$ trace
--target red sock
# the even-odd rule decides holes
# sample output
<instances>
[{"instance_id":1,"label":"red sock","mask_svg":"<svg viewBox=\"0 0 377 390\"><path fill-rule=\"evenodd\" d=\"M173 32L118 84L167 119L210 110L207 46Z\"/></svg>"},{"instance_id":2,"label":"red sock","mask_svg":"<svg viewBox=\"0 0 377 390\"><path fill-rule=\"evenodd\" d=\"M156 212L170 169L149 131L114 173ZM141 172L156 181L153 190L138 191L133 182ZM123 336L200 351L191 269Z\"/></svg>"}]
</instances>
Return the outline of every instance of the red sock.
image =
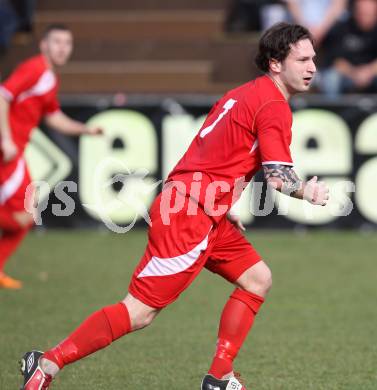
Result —
<instances>
[{"instance_id":1,"label":"red sock","mask_svg":"<svg viewBox=\"0 0 377 390\"><path fill-rule=\"evenodd\" d=\"M13 231L8 231L6 230L1 233L0 238L0 273L3 271L5 264L14 251L15 251L20 244L22 240L25 236L29 229L20 229Z\"/></svg>"},{"instance_id":2,"label":"red sock","mask_svg":"<svg viewBox=\"0 0 377 390\"><path fill-rule=\"evenodd\" d=\"M106 307L94 313L90 316L69 336L55 347L43 354L45 358L52 361L58 365L60 369L66 365L74 362L109 345L114 341L131 331L130 317L126 306L122 302Z\"/></svg>"},{"instance_id":3,"label":"red sock","mask_svg":"<svg viewBox=\"0 0 377 390\"><path fill-rule=\"evenodd\" d=\"M210 374L219 379L233 371L233 362L247 335L254 321L255 316L259 310L264 301L263 297L257 295L237 288L230 297L223 310L220 322L219 329L216 353L209 371Z\"/></svg>"}]
</instances>

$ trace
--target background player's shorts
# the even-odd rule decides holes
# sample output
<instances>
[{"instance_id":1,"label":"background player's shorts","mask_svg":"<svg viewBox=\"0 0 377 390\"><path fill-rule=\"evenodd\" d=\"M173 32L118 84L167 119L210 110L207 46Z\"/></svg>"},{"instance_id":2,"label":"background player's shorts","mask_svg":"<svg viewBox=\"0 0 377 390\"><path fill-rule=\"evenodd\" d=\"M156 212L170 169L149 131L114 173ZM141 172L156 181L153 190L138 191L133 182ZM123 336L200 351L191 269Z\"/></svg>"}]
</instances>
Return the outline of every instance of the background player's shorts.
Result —
<instances>
[{"instance_id":1,"label":"background player's shorts","mask_svg":"<svg viewBox=\"0 0 377 390\"><path fill-rule=\"evenodd\" d=\"M10 211L21 211L25 210L24 203L25 205L25 196L26 190L31 181L29 172L23 157L22 156L7 163L0 161L0 207L5 208Z\"/></svg>"},{"instance_id":2,"label":"background player's shorts","mask_svg":"<svg viewBox=\"0 0 377 390\"><path fill-rule=\"evenodd\" d=\"M187 215L188 208L196 206L195 202L188 197L177 193L177 197L184 198L184 206L181 211L170 215L170 224L165 225L160 210L162 193L157 197L151 208L151 215L152 224L148 233L148 243L144 254L133 275L128 291L135 297L151 307L162 308L173 302L190 284L204 267L220 275L231 282L236 281L243 272L262 259L252 246L232 223L225 217L217 224L198 206L196 215Z\"/></svg>"}]
</instances>

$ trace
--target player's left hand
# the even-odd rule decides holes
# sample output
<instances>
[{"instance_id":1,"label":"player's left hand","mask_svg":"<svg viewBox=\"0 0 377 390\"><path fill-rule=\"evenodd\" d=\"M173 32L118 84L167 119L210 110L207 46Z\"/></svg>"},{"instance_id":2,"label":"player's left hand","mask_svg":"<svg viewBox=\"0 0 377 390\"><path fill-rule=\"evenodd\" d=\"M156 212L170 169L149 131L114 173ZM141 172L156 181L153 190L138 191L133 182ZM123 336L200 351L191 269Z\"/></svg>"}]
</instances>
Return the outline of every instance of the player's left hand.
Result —
<instances>
[{"instance_id":1,"label":"player's left hand","mask_svg":"<svg viewBox=\"0 0 377 390\"><path fill-rule=\"evenodd\" d=\"M104 133L103 129L101 127L95 126L97 127L87 127L85 133L85 134L92 135L103 135Z\"/></svg>"},{"instance_id":2,"label":"player's left hand","mask_svg":"<svg viewBox=\"0 0 377 390\"><path fill-rule=\"evenodd\" d=\"M243 224L239 216L234 214L228 213L227 216L228 220L241 231L245 231L246 229Z\"/></svg>"},{"instance_id":3,"label":"player's left hand","mask_svg":"<svg viewBox=\"0 0 377 390\"><path fill-rule=\"evenodd\" d=\"M314 205L319 205L324 206L328 203L329 197L329 188L324 182L318 181L318 177L314 176L313 178L306 182L305 187L304 194L304 198L310 203Z\"/></svg>"}]
</instances>

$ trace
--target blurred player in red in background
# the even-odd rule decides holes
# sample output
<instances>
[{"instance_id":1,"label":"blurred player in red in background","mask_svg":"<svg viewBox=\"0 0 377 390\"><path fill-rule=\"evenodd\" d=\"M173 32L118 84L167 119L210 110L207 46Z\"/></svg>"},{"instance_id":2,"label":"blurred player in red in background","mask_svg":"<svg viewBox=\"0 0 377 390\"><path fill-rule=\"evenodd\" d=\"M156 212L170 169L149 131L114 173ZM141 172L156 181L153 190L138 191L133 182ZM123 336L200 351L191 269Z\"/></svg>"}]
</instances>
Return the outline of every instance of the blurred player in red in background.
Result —
<instances>
[{"instance_id":1,"label":"blurred player in red in background","mask_svg":"<svg viewBox=\"0 0 377 390\"><path fill-rule=\"evenodd\" d=\"M227 218L227 213L243 188L236 188L240 180L246 185L262 166L267 182L280 192L316 205L326 205L328 198L328 188L315 177L306 182L299 179L294 170L290 150L292 116L288 101L294 93L308 91L316 69L313 61L315 54L310 33L304 27L282 23L274 26L262 36L256 63L265 75L226 93L214 106L185 154L170 174L161 194L157 197L150 211L152 224L149 230L147 248L133 275L127 296L122 302L105 307L91 315L71 334L56 346L44 353L37 351L26 352L22 360L25 390L47 389L60 369L104 347L126 334L149 325L161 310L176 299L190 284L204 267L218 274L234 285L235 289L224 307L219 326L217 348L211 365L201 384L201 390L246 390L233 372L233 362L249 331L271 285L271 272L258 253L239 231L242 225L237 217ZM181 209L169 215L170 223L163 222L173 201L182 205Z\"/></svg>"},{"instance_id":2,"label":"blurred player in red in background","mask_svg":"<svg viewBox=\"0 0 377 390\"><path fill-rule=\"evenodd\" d=\"M21 282L8 276L4 272L4 266L7 260L18 247L33 223L33 217L24 209L25 190L31 181L24 157L24 151L30 138L32 130L44 119L49 126L63 133L72 135L95 134L102 132L97 128L90 129L80 122L70 119L61 110L57 99L58 81L55 68L63 65L68 61L73 49L73 35L67 27L60 25L51 25L46 30L40 43L40 49L41 53L21 63L10 76L0 86L0 232L0 288L16 289L22 286Z\"/></svg>"}]
</instances>

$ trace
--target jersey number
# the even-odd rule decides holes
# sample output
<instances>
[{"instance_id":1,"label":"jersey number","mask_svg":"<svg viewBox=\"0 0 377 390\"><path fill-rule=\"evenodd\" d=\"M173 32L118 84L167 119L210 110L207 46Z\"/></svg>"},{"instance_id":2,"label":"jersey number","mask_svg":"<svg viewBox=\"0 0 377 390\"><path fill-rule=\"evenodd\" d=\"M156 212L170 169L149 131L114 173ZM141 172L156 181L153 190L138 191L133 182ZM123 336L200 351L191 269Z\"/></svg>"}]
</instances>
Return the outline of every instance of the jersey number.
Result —
<instances>
[{"instance_id":1,"label":"jersey number","mask_svg":"<svg viewBox=\"0 0 377 390\"><path fill-rule=\"evenodd\" d=\"M218 123L227 113L234 105L237 101L233 99L229 99L224 105L223 107L224 111L222 111L212 125L208 126L201 130L200 135L201 138L203 138L211 132Z\"/></svg>"}]
</instances>

